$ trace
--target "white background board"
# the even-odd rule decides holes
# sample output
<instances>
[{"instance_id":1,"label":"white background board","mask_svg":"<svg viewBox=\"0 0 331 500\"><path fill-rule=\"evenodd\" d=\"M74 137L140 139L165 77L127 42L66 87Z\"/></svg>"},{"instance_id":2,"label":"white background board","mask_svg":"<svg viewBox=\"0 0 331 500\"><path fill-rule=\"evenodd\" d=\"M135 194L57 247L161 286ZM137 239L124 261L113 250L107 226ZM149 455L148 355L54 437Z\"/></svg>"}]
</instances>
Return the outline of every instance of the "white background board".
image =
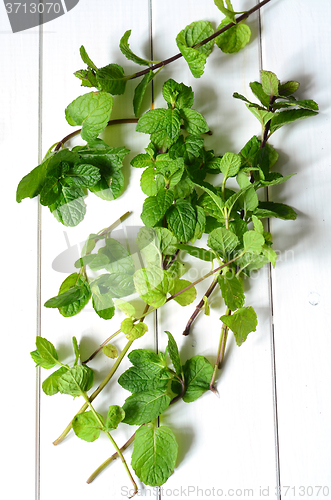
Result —
<instances>
[{"instance_id":1,"label":"white background board","mask_svg":"<svg viewBox=\"0 0 331 500\"><path fill-rule=\"evenodd\" d=\"M316 100L320 106L320 116L281 129L271 141L280 154L281 174L298 173L291 181L269 191L269 199L290 204L298 213L297 221L270 221L279 258L275 270L259 272L247 291L246 303L255 307L259 321L258 329L240 349L229 339L224 367L218 377L219 399L208 393L195 403L173 405L161 420L172 427L180 444L178 465L160 498L180 496L181 487L192 499L208 496L211 490L236 498L274 498L280 484L283 499L331 497L330 386L331 381L329 307L331 216L329 192L331 186L330 153L330 86L331 72L329 23L331 8L329 0L319 0L318 7L308 0L272 0L261 12L261 27L256 13L248 20L253 36L249 47L232 57L215 50L208 60L204 77L195 81L182 58L164 69L154 82L155 106L162 106L161 85L169 76L192 86L195 93L194 108L203 113L213 133L205 142L219 154L239 150L253 134L260 134L257 123L241 102L231 99L234 91L250 96L249 82L259 79L259 66L275 72L282 81L295 80L301 82L298 98ZM79 48L82 44L99 66L114 62L132 68L119 52L118 43L125 30L132 29L130 44L134 51L148 58L152 39L155 59L163 59L178 53L174 36L193 20L206 19L216 28L222 17L211 0L151 1L81 0L73 10L40 28L12 34L3 4L0 8L1 65L3 69L0 132L1 155L4 177L1 205L2 221L2 327L3 347L2 423L5 458L3 481L7 499L17 494L27 499L50 500L57 498L125 498L128 479L117 461L91 485L84 483L91 472L113 452L105 438L90 445L72 436L55 448L52 443L73 416L80 403L64 396L47 397L39 392L40 381L29 356L37 333L49 339L70 359L68 344L75 334L85 355L119 327L119 318L110 324L96 317L91 309L73 318L63 318L55 311L40 306L57 292L69 265L78 257L78 247L88 234L108 225L129 209L134 211L127 224L139 226L143 196L137 189L141 172L130 169L129 160L147 146L147 136L134 133L135 125L117 127L106 135L110 145L126 145L131 151L124 168L127 186L123 195L113 203L89 196L85 221L77 228L63 228L46 209L39 210L37 199L14 203L17 182L36 165L50 146L71 131L64 117L64 108L83 91L72 74L81 67ZM211 300L212 317L199 317L187 339L180 335L195 305L183 309L169 304L158 314L158 344L164 348L164 329L175 334L185 358L200 352L213 362L218 342L221 304ZM98 400L97 410L103 412L111 401L122 405L127 394L113 383ZM113 118L134 116L130 102L121 96L114 107ZM149 316L150 337L141 339L138 347L156 348L156 319ZM130 427L113 434L120 444L132 434ZM235 0L236 10L250 9L254 0ZM99 383L108 370L111 362L106 359L96 376ZM63 252L69 252L59 266L53 262ZM206 290L205 284L197 286L199 300ZM145 100L145 111L151 103L150 94Z\"/></svg>"}]
</instances>

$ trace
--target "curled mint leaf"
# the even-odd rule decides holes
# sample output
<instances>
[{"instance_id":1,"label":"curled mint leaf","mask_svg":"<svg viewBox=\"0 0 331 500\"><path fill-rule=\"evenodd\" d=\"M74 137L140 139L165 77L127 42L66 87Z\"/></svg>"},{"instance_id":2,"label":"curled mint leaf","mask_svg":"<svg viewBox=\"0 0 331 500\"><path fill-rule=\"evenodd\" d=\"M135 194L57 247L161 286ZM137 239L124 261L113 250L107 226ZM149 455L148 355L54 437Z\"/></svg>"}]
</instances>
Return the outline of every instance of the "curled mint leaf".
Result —
<instances>
[{"instance_id":1,"label":"curled mint leaf","mask_svg":"<svg viewBox=\"0 0 331 500\"><path fill-rule=\"evenodd\" d=\"M243 23L238 23L233 26L229 29L216 37L215 41L218 47L225 53L235 53L242 49L249 43L251 35L251 31L248 25ZM230 18L226 17L221 23L216 30L220 30L231 22L233 22Z\"/></svg>"},{"instance_id":2,"label":"curled mint leaf","mask_svg":"<svg viewBox=\"0 0 331 500\"><path fill-rule=\"evenodd\" d=\"M107 431L109 431L113 430L117 428L120 422L122 422L125 417L125 413L123 409L120 406L116 405L111 405L109 407L106 419L105 426Z\"/></svg>"},{"instance_id":3,"label":"curled mint leaf","mask_svg":"<svg viewBox=\"0 0 331 500\"><path fill-rule=\"evenodd\" d=\"M88 411L83 413L82 413L75 416L72 422L72 427L76 435L81 439L88 442L92 442L99 438L101 430L103 430L101 423L103 424L103 418L101 414L97 414L98 420L92 411Z\"/></svg>"},{"instance_id":4,"label":"curled mint leaf","mask_svg":"<svg viewBox=\"0 0 331 500\"><path fill-rule=\"evenodd\" d=\"M257 317L255 312L252 307L242 307L235 312L231 315L227 315L221 316L220 320L225 324L233 331L237 345L241 346L243 342L247 339L248 334L251 332L256 331L257 323Z\"/></svg>"},{"instance_id":5,"label":"curled mint leaf","mask_svg":"<svg viewBox=\"0 0 331 500\"><path fill-rule=\"evenodd\" d=\"M176 42L179 49L188 64L193 76L197 78L201 77L204 72L206 61L212 50L214 44L213 40L203 45L199 46L199 43L214 33L214 31L209 21L198 21L189 25L177 35Z\"/></svg>"},{"instance_id":6,"label":"curled mint leaf","mask_svg":"<svg viewBox=\"0 0 331 500\"><path fill-rule=\"evenodd\" d=\"M82 138L88 142L96 138L105 128L110 118L113 104L113 98L109 93L100 91L101 92L92 92L79 97L69 104L65 111L66 118L69 124L73 126L78 125L82 125L82 129L81 134Z\"/></svg>"},{"instance_id":7,"label":"curled mint leaf","mask_svg":"<svg viewBox=\"0 0 331 500\"><path fill-rule=\"evenodd\" d=\"M124 69L120 65L116 64L110 64L100 69L96 72L96 76L98 83L102 90L113 95L119 95L125 93L126 83L129 78L125 76Z\"/></svg>"}]
</instances>

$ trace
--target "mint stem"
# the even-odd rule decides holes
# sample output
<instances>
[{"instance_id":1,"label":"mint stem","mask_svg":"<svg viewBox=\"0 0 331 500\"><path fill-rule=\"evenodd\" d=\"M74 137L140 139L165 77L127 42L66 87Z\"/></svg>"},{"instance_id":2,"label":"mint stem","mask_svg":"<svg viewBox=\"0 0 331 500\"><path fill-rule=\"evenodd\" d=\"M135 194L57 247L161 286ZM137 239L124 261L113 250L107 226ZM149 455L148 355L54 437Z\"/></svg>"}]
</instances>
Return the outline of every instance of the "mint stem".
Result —
<instances>
[{"instance_id":1,"label":"mint stem","mask_svg":"<svg viewBox=\"0 0 331 500\"><path fill-rule=\"evenodd\" d=\"M203 297L201 300L196 307L196 308L189 320L183 332L183 335L187 336L190 332L190 328L200 312L203 308L205 303L203 299ZM215 288L217 284L218 280L218 275L213 281L208 289L204 295L204 297L210 298L209 297Z\"/></svg>"},{"instance_id":2,"label":"mint stem","mask_svg":"<svg viewBox=\"0 0 331 500\"><path fill-rule=\"evenodd\" d=\"M210 390L215 393L217 393L216 389L214 386L217 370L220 369L224 358L226 344L227 340L228 332L228 328L223 322L222 326L219 343L217 355L214 367L214 369L212 377L210 384ZM231 311L228 307L225 314L229 316L231 315Z\"/></svg>"},{"instance_id":3,"label":"mint stem","mask_svg":"<svg viewBox=\"0 0 331 500\"><path fill-rule=\"evenodd\" d=\"M131 79L137 78L144 75L148 73L152 70L153 71L173 62L179 58L183 57L181 53L179 53L167 59L162 61L156 65L150 66L146 69L139 72L131 76ZM196 48L201 46L207 43L236 25L232 22L217 31L212 35L197 44L192 46L192 48ZM271 0L264 0L256 5L245 13L240 16L236 18L236 23L239 23L248 18L252 14L258 10Z\"/></svg>"},{"instance_id":4,"label":"mint stem","mask_svg":"<svg viewBox=\"0 0 331 500\"><path fill-rule=\"evenodd\" d=\"M65 137L59 142L57 144L54 150L54 151L58 151L66 142L80 133L82 129L78 129L73 132L69 134ZM107 123L107 127L113 125L127 123L136 123L138 122L138 118L128 118L124 119L117 119L111 120Z\"/></svg>"},{"instance_id":5,"label":"mint stem","mask_svg":"<svg viewBox=\"0 0 331 500\"><path fill-rule=\"evenodd\" d=\"M117 451L99 466L91 475L88 479L87 482L89 484L107 467L110 463L118 458L118 453ZM134 441L135 436L135 432L129 439L120 449L121 452L125 451Z\"/></svg>"}]
</instances>

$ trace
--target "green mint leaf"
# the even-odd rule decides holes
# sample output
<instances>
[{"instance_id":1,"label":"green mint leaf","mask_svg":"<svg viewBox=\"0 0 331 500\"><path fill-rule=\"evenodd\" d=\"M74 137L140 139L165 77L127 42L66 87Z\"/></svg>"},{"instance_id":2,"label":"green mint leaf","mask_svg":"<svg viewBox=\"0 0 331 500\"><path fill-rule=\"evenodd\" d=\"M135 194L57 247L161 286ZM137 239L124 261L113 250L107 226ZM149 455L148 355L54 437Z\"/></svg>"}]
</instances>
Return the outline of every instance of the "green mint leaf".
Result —
<instances>
[{"instance_id":1,"label":"green mint leaf","mask_svg":"<svg viewBox=\"0 0 331 500\"><path fill-rule=\"evenodd\" d=\"M192 73L195 78L199 78L203 74L206 61L212 50L214 44L213 40L201 46L196 46L201 42L208 37L212 35L214 31L209 21L198 21L189 25L177 35L176 40L177 45L180 51L187 62Z\"/></svg>"},{"instance_id":2,"label":"green mint leaf","mask_svg":"<svg viewBox=\"0 0 331 500\"><path fill-rule=\"evenodd\" d=\"M38 336L36 339L36 344L37 350L32 352L31 356L36 363L37 366L40 366L46 369L50 369L58 364L58 354L53 344L46 339Z\"/></svg>"},{"instance_id":3,"label":"green mint leaf","mask_svg":"<svg viewBox=\"0 0 331 500\"><path fill-rule=\"evenodd\" d=\"M271 112L271 111L260 109L258 107L250 105L251 104L246 104L247 107L252 113L259 121L262 125L264 127L267 123L270 120L274 117L274 113Z\"/></svg>"},{"instance_id":4,"label":"green mint leaf","mask_svg":"<svg viewBox=\"0 0 331 500\"><path fill-rule=\"evenodd\" d=\"M264 234L264 230L262 222L254 215L252 215L252 219L254 226L254 230L262 235Z\"/></svg>"},{"instance_id":5,"label":"green mint leaf","mask_svg":"<svg viewBox=\"0 0 331 500\"><path fill-rule=\"evenodd\" d=\"M148 304L156 308L162 306L166 301L167 292L168 293L172 292L174 282L169 273L155 266L149 266L149 267L137 270L133 277L136 290L142 299Z\"/></svg>"},{"instance_id":6,"label":"green mint leaf","mask_svg":"<svg viewBox=\"0 0 331 500\"><path fill-rule=\"evenodd\" d=\"M227 272L217 278L221 289L223 299L227 307L232 311L234 311L239 308L243 307L245 300L244 292L241 281L236 277L234 273Z\"/></svg>"},{"instance_id":7,"label":"green mint leaf","mask_svg":"<svg viewBox=\"0 0 331 500\"><path fill-rule=\"evenodd\" d=\"M252 307L244 307L239 309L233 314L229 316L225 315L220 318L221 321L231 329L234 334L237 345L241 346L243 342L247 339L248 334L253 331L256 331L257 323L257 317L255 312Z\"/></svg>"},{"instance_id":8,"label":"green mint leaf","mask_svg":"<svg viewBox=\"0 0 331 500\"><path fill-rule=\"evenodd\" d=\"M105 426L107 431L111 431L117 428L120 422L122 422L125 417L125 413L123 409L120 406L116 405L111 405L109 407L106 419Z\"/></svg>"},{"instance_id":9,"label":"green mint leaf","mask_svg":"<svg viewBox=\"0 0 331 500\"><path fill-rule=\"evenodd\" d=\"M44 306L48 308L57 308L65 306L67 306L80 299L82 295L84 292L82 288L83 287L74 287L57 296L50 299L45 302Z\"/></svg>"},{"instance_id":10,"label":"green mint leaf","mask_svg":"<svg viewBox=\"0 0 331 500\"><path fill-rule=\"evenodd\" d=\"M147 66L160 61L156 61L146 60L141 58L134 54L130 48L128 41L131 34L131 30L127 30L122 37L120 41L119 47L123 55L129 60L130 60L139 65Z\"/></svg>"},{"instance_id":11,"label":"green mint leaf","mask_svg":"<svg viewBox=\"0 0 331 500\"><path fill-rule=\"evenodd\" d=\"M150 422L161 414L169 406L171 399L166 390L164 389L156 389L148 391L136 393L127 398L123 406L123 410L125 411L125 418L122 422L132 425L141 425Z\"/></svg>"},{"instance_id":12,"label":"green mint leaf","mask_svg":"<svg viewBox=\"0 0 331 500\"><path fill-rule=\"evenodd\" d=\"M292 208L287 205L281 203L267 202L260 202L258 208L253 213L259 218L269 218L273 217L285 220L295 220L297 215L293 208Z\"/></svg>"},{"instance_id":13,"label":"green mint leaf","mask_svg":"<svg viewBox=\"0 0 331 500\"><path fill-rule=\"evenodd\" d=\"M271 97L269 98L276 97L279 95L279 85L280 83L277 77L274 73L269 71L261 70L260 74L261 76L262 88L265 94L266 94Z\"/></svg>"},{"instance_id":14,"label":"green mint leaf","mask_svg":"<svg viewBox=\"0 0 331 500\"><path fill-rule=\"evenodd\" d=\"M61 193L54 203L49 206L52 213L56 218L61 223L66 226L73 227L78 225L84 218L86 211L86 207L84 202L85 194L84 190L80 188L72 186L73 187L62 187Z\"/></svg>"},{"instance_id":15,"label":"green mint leaf","mask_svg":"<svg viewBox=\"0 0 331 500\"><path fill-rule=\"evenodd\" d=\"M175 297L174 298L175 301L182 306L185 306L191 304L196 298L197 292L195 288L196 287L191 286L191 287L183 292L179 295ZM179 292L192 284L190 281L181 279L176 279L174 283L174 287L171 293L173 295Z\"/></svg>"},{"instance_id":16,"label":"green mint leaf","mask_svg":"<svg viewBox=\"0 0 331 500\"><path fill-rule=\"evenodd\" d=\"M111 64L99 69L96 73L96 77L99 84L103 91L113 95L122 95L125 91L126 85L128 78L124 73L124 69L120 65L116 64Z\"/></svg>"},{"instance_id":17,"label":"green mint leaf","mask_svg":"<svg viewBox=\"0 0 331 500\"><path fill-rule=\"evenodd\" d=\"M161 132L165 132L170 139L174 139L179 135L181 122L180 119L180 114L178 109L154 109L156 110L151 110L142 115L138 122L136 129L139 132L150 134Z\"/></svg>"},{"instance_id":18,"label":"green mint leaf","mask_svg":"<svg viewBox=\"0 0 331 500\"><path fill-rule=\"evenodd\" d=\"M149 83L153 80L154 76L158 73L154 73L151 69L143 78L136 87L135 89L133 101L134 113L137 118L139 115L143 100L146 91Z\"/></svg>"},{"instance_id":19,"label":"green mint leaf","mask_svg":"<svg viewBox=\"0 0 331 500\"><path fill-rule=\"evenodd\" d=\"M183 123L184 127L189 134L196 135L207 133L210 130L203 116L198 112L192 109L188 108L182 108L180 112L181 118L183 119Z\"/></svg>"},{"instance_id":20,"label":"green mint leaf","mask_svg":"<svg viewBox=\"0 0 331 500\"><path fill-rule=\"evenodd\" d=\"M102 351L105 355L111 359L116 359L118 356L119 355L116 346L115 346L111 344L106 344L108 345L103 346Z\"/></svg>"},{"instance_id":21,"label":"green mint leaf","mask_svg":"<svg viewBox=\"0 0 331 500\"><path fill-rule=\"evenodd\" d=\"M171 206L173 202L174 198L172 191L165 189L160 189L156 196L151 196L146 199L143 205L143 210L141 216L142 222L147 226L153 227L164 217L167 211Z\"/></svg>"},{"instance_id":22,"label":"green mint leaf","mask_svg":"<svg viewBox=\"0 0 331 500\"><path fill-rule=\"evenodd\" d=\"M180 135L178 139L174 145L170 148L169 153L170 157L175 159L179 157L184 159L185 164L190 164L194 162L202 154L202 150L204 142L204 139L200 136L188 135L186 136Z\"/></svg>"},{"instance_id":23,"label":"green mint leaf","mask_svg":"<svg viewBox=\"0 0 331 500\"><path fill-rule=\"evenodd\" d=\"M134 324L132 319L130 318L125 318L121 323L121 329L122 331L126 336L128 340L135 340L139 338L145 334L148 330L148 327L145 323L141 322Z\"/></svg>"},{"instance_id":24,"label":"green mint leaf","mask_svg":"<svg viewBox=\"0 0 331 500\"><path fill-rule=\"evenodd\" d=\"M213 372L213 368L210 362L204 357L200 355L197 355L190 359L187 360L183 368L186 390L182 400L187 403L192 402L199 398L205 391L209 390L209 387Z\"/></svg>"},{"instance_id":25,"label":"green mint leaf","mask_svg":"<svg viewBox=\"0 0 331 500\"><path fill-rule=\"evenodd\" d=\"M40 195L40 203L44 206L48 206L53 204L59 197L61 193L61 186L58 178L49 176L50 177L46 177L45 182L41 190Z\"/></svg>"},{"instance_id":26,"label":"green mint leaf","mask_svg":"<svg viewBox=\"0 0 331 500\"><path fill-rule=\"evenodd\" d=\"M107 320L112 319L115 313L115 307L112 299L112 295L107 288L105 290L97 285L92 287L92 302L93 308L100 318Z\"/></svg>"},{"instance_id":27,"label":"green mint leaf","mask_svg":"<svg viewBox=\"0 0 331 500\"><path fill-rule=\"evenodd\" d=\"M291 95L296 92L299 88L300 84L298 82L294 81L289 81L285 83L280 85L279 86L279 95L282 97L287 97Z\"/></svg>"},{"instance_id":28,"label":"green mint leaf","mask_svg":"<svg viewBox=\"0 0 331 500\"><path fill-rule=\"evenodd\" d=\"M277 258L277 254L270 246L265 245L262 247L262 251L264 258L265 256L274 268L276 263Z\"/></svg>"},{"instance_id":29,"label":"green mint leaf","mask_svg":"<svg viewBox=\"0 0 331 500\"><path fill-rule=\"evenodd\" d=\"M226 6L228 7L225 7L224 2L224 0L214 0L215 5L219 8L218 9L230 20L227 22L231 22L236 23L235 15L238 14L245 13L243 12L234 12L232 4L230 0L226 0Z\"/></svg>"},{"instance_id":30,"label":"green mint leaf","mask_svg":"<svg viewBox=\"0 0 331 500\"><path fill-rule=\"evenodd\" d=\"M142 369L145 371L156 374L165 367L162 353L157 354L153 351L146 349L135 349L129 353L128 357L131 363L138 368Z\"/></svg>"},{"instance_id":31,"label":"green mint leaf","mask_svg":"<svg viewBox=\"0 0 331 500\"><path fill-rule=\"evenodd\" d=\"M73 273L65 279L61 285L59 290L59 294L56 298L60 298L60 295L69 292L73 289L79 289L79 296L70 302L65 304L61 306L54 306L59 307L59 311L62 315L66 317L70 317L75 315L79 313L85 306L88 302L91 296L91 291L88 282L86 278L76 273ZM50 307L49 305L45 307Z\"/></svg>"},{"instance_id":32,"label":"green mint leaf","mask_svg":"<svg viewBox=\"0 0 331 500\"><path fill-rule=\"evenodd\" d=\"M105 241L105 247L100 248L98 253L101 255L105 255L108 259L108 264L105 265L105 269L111 274L120 275L122 274L131 275L135 272L135 266L134 261L128 250L116 240L108 237ZM107 286L111 285L108 282Z\"/></svg>"},{"instance_id":33,"label":"green mint leaf","mask_svg":"<svg viewBox=\"0 0 331 500\"><path fill-rule=\"evenodd\" d=\"M248 25L243 23L239 23L227 30L216 37L215 41L218 47L225 53L235 53L242 49L249 43L251 35L251 31ZM221 23L218 27L217 30L221 29L233 21L227 17Z\"/></svg>"},{"instance_id":34,"label":"green mint leaf","mask_svg":"<svg viewBox=\"0 0 331 500\"><path fill-rule=\"evenodd\" d=\"M194 94L191 87L189 87L182 83L178 83L172 79L168 79L164 84L162 89L162 93L165 100L172 108L175 107L178 109L187 108L191 108L193 104L194 100Z\"/></svg>"},{"instance_id":35,"label":"green mint leaf","mask_svg":"<svg viewBox=\"0 0 331 500\"><path fill-rule=\"evenodd\" d=\"M115 301L114 302L116 307L120 309L124 314L130 317L135 318L137 315L135 307L130 303L120 299Z\"/></svg>"},{"instance_id":36,"label":"green mint leaf","mask_svg":"<svg viewBox=\"0 0 331 500\"><path fill-rule=\"evenodd\" d=\"M169 355L177 375L182 376L182 367L180 359L178 347L176 342L174 338L170 332L169 331L165 331L168 337L168 341L167 348Z\"/></svg>"},{"instance_id":37,"label":"green mint leaf","mask_svg":"<svg viewBox=\"0 0 331 500\"><path fill-rule=\"evenodd\" d=\"M199 206L195 206L196 210L197 220L195 229L192 242L202 237L205 231L206 223L206 216L203 208Z\"/></svg>"},{"instance_id":38,"label":"green mint leaf","mask_svg":"<svg viewBox=\"0 0 331 500\"><path fill-rule=\"evenodd\" d=\"M209 235L207 245L219 255L226 263L229 259L229 258L239 244L239 241L237 237L231 230L221 227L213 230Z\"/></svg>"},{"instance_id":39,"label":"green mint leaf","mask_svg":"<svg viewBox=\"0 0 331 500\"><path fill-rule=\"evenodd\" d=\"M232 153L228 152L226 153L225 153L221 160L220 164L220 168L225 178L232 177L236 176L239 171L241 164L241 159L239 155Z\"/></svg>"},{"instance_id":40,"label":"green mint leaf","mask_svg":"<svg viewBox=\"0 0 331 500\"><path fill-rule=\"evenodd\" d=\"M285 124L293 122L297 120L317 115L318 113L309 109L296 109L292 110L287 110L279 112L274 114L271 120L270 129L271 133L273 133Z\"/></svg>"},{"instance_id":41,"label":"green mint leaf","mask_svg":"<svg viewBox=\"0 0 331 500\"><path fill-rule=\"evenodd\" d=\"M42 384L42 389L45 394L51 396L56 394L59 392L58 383L59 378L69 369L66 367L61 367L44 380Z\"/></svg>"},{"instance_id":42,"label":"green mint leaf","mask_svg":"<svg viewBox=\"0 0 331 500\"><path fill-rule=\"evenodd\" d=\"M85 392L92 388L93 382L93 370L85 365L78 365L66 370L68 371L59 378L58 383L59 392L63 394L67 394L75 397L80 396L82 392Z\"/></svg>"},{"instance_id":43,"label":"green mint leaf","mask_svg":"<svg viewBox=\"0 0 331 500\"><path fill-rule=\"evenodd\" d=\"M191 203L188 200L180 199L176 201L176 204L171 206L167 213L167 221L171 230L175 236L178 240L185 243L189 241L194 235L197 219L197 215L195 210Z\"/></svg>"},{"instance_id":44,"label":"green mint leaf","mask_svg":"<svg viewBox=\"0 0 331 500\"><path fill-rule=\"evenodd\" d=\"M243 238L244 248L245 252L247 252L259 255L262 251L262 247L265 241L263 235L256 231L251 231L251 230L244 233Z\"/></svg>"},{"instance_id":45,"label":"green mint leaf","mask_svg":"<svg viewBox=\"0 0 331 500\"><path fill-rule=\"evenodd\" d=\"M51 158L48 158L36 167L28 174L22 178L18 185L16 193L16 200L19 204L26 197L33 198L40 193L45 182L47 170L47 166Z\"/></svg>"},{"instance_id":46,"label":"green mint leaf","mask_svg":"<svg viewBox=\"0 0 331 500\"><path fill-rule=\"evenodd\" d=\"M98 88L98 83L95 76L94 72L89 68L86 70L79 70L74 73L74 76L81 80L81 86L86 87L94 87Z\"/></svg>"},{"instance_id":47,"label":"green mint leaf","mask_svg":"<svg viewBox=\"0 0 331 500\"><path fill-rule=\"evenodd\" d=\"M83 440L88 442L92 442L99 438L100 433L103 429L99 422L92 411L89 411L82 413L75 416L72 422L72 427L77 437ZM103 424L103 417L99 414L97 414L99 419Z\"/></svg>"},{"instance_id":48,"label":"green mint leaf","mask_svg":"<svg viewBox=\"0 0 331 500\"><path fill-rule=\"evenodd\" d=\"M74 365L75 367L78 363L79 357L80 357L79 346L78 342L75 336L73 338L72 336L72 341L75 357Z\"/></svg>"},{"instance_id":49,"label":"green mint leaf","mask_svg":"<svg viewBox=\"0 0 331 500\"><path fill-rule=\"evenodd\" d=\"M284 101L279 101L275 104L273 105L273 109L280 109L284 108L293 107L295 106L300 108L314 110L312 111L316 111L320 110L318 105L315 101L311 100L295 100L294 98L290 98L292 99Z\"/></svg>"},{"instance_id":50,"label":"green mint leaf","mask_svg":"<svg viewBox=\"0 0 331 500\"><path fill-rule=\"evenodd\" d=\"M216 257L214 253L208 250L190 245L182 244L177 244L176 247L186 252L190 255L201 260L207 261L208 262L212 262Z\"/></svg>"},{"instance_id":51,"label":"green mint leaf","mask_svg":"<svg viewBox=\"0 0 331 500\"><path fill-rule=\"evenodd\" d=\"M210 316L210 308L208 298L207 296L203 296L204 308L204 314L208 316Z\"/></svg>"},{"instance_id":52,"label":"green mint leaf","mask_svg":"<svg viewBox=\"0 0 331 500\"><path fill-rule=\"evenodd\" d=\"M62 182L66 185L71 185L84 188L95 185L101 178L101 175L99 169L93 165L85 164L79 164L74 166L68 173Z\"/></svg>"},{"instance_id":53,"label":"green mint leaf","mask_svg":"<svg viewBox=\"0 0 331 500\"><path fill-rule=\"evenodd\" d=\"M150 155L146 153L147 154L139 154L132 159L131 162L131 166L132 166L136 168L141 168L152 167L154 166L154 162Z\"/></svg>"},{"instance_id":54,"label":"green mint leaf","mask_svg":"<svg viewBox=\"0 0 331 500\"><path fill-rule=\"evenodd\" d=\"M172 376L167 369L159 367L160 366L153 365L153 369L149 370L148 368L134 366L125 371L119 378L118 381L121 386L132 393L139 393L156 389L160 389L165 390ZM157 370L155 370L155 366L156 366Z\"/></svg>"},{"instance_id":55,"label":"green mint leaf","mask_svg":"<svg viewBox=\"0 0 331 500\"><path fill-rule=\"evenodd\" d=\"M243 202L245 214L248 211L252 211L256 209L258 205L259 201L256 192L249 179L247 175L243 172L239 172L236 179L241 189L248 188L243 195Z\"/></svg>"},{"instance_id":56,"label":"green mint leaf","mask_svg":"<svg viewBox=\"0 0 331 500\"><path fill-rule=\"evenodd\" d=\"M73 126L78 125L82 125L81 137L88 142L96 138L105 128L110 118L113 104L113 99L111 95L106 92L91 92L79 97L69 104L65 111L66 118L69 124Z\"/></svg>"},{"instance_id":57,"label":"green mint leaf","mask_svg":"<svg viewBox=\"0 0 331 500\"><path fill-rule=\"evenodd\" d=\"M138 478L145 484L153 487L163 485L172 474L175 467L178 451L178 445L175 437L170 428L164 426L158 427L142 426L136 432L134 443L134 447L131 464Z\"/></svg>"},{"instance_id":58,"label":"green mint leaf","mask_svg":"<svg viewBox=\"0 0 331 500\"><path fill-rule=\"evenodd\" d=\"M264 107L268 108L270 103L270 96L264 91L261 83L256 81L250 83L250 87L255 96L258 98Z\"/></svg>"},{"instance_id":59,"label":"green mint leaf","mask_svg":"<svg viewBox=\"0 0 331 500\"><path fill-rule=\"evenodd\" d=\"M96 71L98 70L98 69L94 63L92 61L88 55L83 45L80 48L80 54L83 61L88 66Z\"/></svg>"},{"instance_id":60,"label":"green mint leaf","mask_svg":"<svg viewBox=\"0 0 331 500\"><path fill-rule=\"evenodd\" d=\"M286 181L296 174L290 174L286 176L285 177L278 173L274 172L270 172L268 175L268 179L264 180L260 179L258 184L262 187L278 185Z\"/></svg>"}]
</instances>

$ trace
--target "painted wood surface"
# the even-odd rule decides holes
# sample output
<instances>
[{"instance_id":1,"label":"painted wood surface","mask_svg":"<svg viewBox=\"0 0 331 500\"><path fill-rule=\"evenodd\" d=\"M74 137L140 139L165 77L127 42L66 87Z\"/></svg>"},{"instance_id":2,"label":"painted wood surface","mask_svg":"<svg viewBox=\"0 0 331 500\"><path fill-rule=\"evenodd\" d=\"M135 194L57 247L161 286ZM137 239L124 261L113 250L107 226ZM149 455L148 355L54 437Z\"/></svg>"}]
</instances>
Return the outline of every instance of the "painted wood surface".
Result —
<instances>
[{"instance_id":1,"label":"painted wood surface","mask_svg":"<svg viewBox=\"0 0 331 500\"><path fill-rule=\"evenodd\" d=\"M255 307L259 321L258 328L239 349L230 338L223 368L218 375L219 398L207 393L195 403L173 405L160 420L173 428L180 446L178 465L163 490L157 492L158 498L219 496L274 498L280 485L283 499L331 497L329 387L331 382L329 308L330 213L329 192L331 181L329 136L330 132L330 2L319 0L319 10L308 0L273 0L261 11L261 26L257 13L247 21L252 30L252 42L242 52L231 56L214 51L208 60L203 78L194 80L182 58L163 70L154 83L154 106L163 106L162 83L170 77L192 86L195 94L194 108L203 113L213 133L205 143L219 154L238 151L252 135L261 133L256 121L241 102L231 98L234 91L250 96L249 81L258 80L260 67L275 72L282 81L293 79L301 82L298 98L313 98L320 104L320 116L280 129L270 142L280 153L279 161L281 174L298 173L290 182L269 191L269 199L290 204L298 211L297 221L270 221L275 248L279 253L276 269L259 271L246 286L246 304ZM56 311L41 307L54 294L70 271L88 234L108 226L129 209L134 213L112 236L123 239L141 224L140 214L144 196L139 194L140 171L131 168L128 161L146 147L149 137L134 133L135 124L111 127L104 136L109 145L124 145L131 150L125 163L126 190L118 200L109 203L89 195L85 221L75 228L61 227L47 209L40 210L36 199L13 203L17 181L36 165L51 145L71 131L64 117L64 109L83 89L72 74L81 67L79 48L83 43L92 59L101 66L114 61L129 71L132 66L118 51L118 41L126 30L132 29L130 44L134 51L149 59L152 45L155 60L167 58L178 52L174 36L193 20L209 19L216 29L221 17L211 0L151 1L81 0L73 10L42 27L12 34L3 6L0 11L1 62L7 73L2 92L1 149L8 191L2 200L3 226L3 327L6 382L3 386L3 396L15 389L8 402L3 398L3 422L6 456L5 475L6 491L16 491L27 499L50 500L57 498L125 498L130 485L120 462L116 462L89 486L85 481L92 471L113 452L105 437L90 445L71 435L58 447L52 444L82 404L68 396L46 397L39 388L46 374L36 372L29 357L37 333L51 340L67 360L71 362L70 339L74 334L80 342L83 358L120 326L121 314L110 323L97 318L91 308L72 318L64 318ZM168 303L156 316L148 316L149 336L137 341L137 347L165 349L165 329L175 334L185 359L199 352L213 362L217 347L223 306L217 299L211 300L211 317L199 316L188 338L180 335L195 305L184 308ZM123 404L127 394L114 380L96 401L97 410L104 414L109 404ZM134 116L129 98L117 97L112 118ZM96 382L102 381L112 361L100 358L90 365L97 369ZM128 425L113 433L119 444L123 444L133 432ZM188 280L204 269L188 259ZM235 0L236 10L250 9L253 0ZM149 92L144 102L144 111L150 107L153 98ZM204 283L197 287L199 301L208 286ZM115 341L120 349L125 345L122 339ZM147 496L151 494L148 488L141 491Z\"/></svg>"}]
</instances>

